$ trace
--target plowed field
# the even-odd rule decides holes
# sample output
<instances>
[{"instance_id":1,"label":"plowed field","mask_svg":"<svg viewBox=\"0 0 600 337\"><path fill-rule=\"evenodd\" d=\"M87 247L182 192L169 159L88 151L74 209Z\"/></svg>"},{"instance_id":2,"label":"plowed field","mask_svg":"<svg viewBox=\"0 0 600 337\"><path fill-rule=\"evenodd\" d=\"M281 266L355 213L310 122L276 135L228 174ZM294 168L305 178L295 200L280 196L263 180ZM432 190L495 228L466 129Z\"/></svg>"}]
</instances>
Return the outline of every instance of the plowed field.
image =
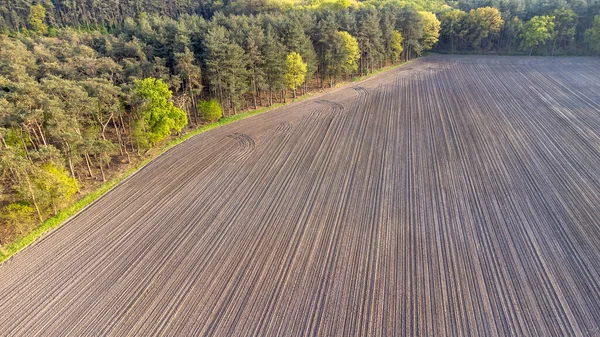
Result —
<instances>
[{"instance_id":1,"label":"plowed field","mask_svg":"<svg viewBox=\"0 0 600 337\"><path fill-rule=\"evenodd\" d=\"M13 336L105 335L250 336L600 336L600 59L449 56L431 56L335 91L204 133L167 152L66 224L0 266L0 335Z\"/></svg>"}]
</instances>

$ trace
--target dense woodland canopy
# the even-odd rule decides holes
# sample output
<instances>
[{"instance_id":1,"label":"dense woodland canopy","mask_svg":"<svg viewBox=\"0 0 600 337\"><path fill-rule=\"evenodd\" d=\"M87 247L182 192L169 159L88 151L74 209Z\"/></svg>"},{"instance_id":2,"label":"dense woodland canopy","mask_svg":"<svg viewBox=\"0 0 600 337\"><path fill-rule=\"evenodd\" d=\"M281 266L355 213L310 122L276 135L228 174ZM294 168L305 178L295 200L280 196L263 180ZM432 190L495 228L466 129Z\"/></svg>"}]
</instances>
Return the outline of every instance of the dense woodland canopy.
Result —
<instances>
[{"instance_id":1,"label":"dense woodland canopy","mask_svg":"<svg viewBox=\"0 0 600 337\"><path fill-rule=\"evenodd\" d=\"M284 102L300 93L335 85L337 81L369 73L382 67L420 56L424 51L452 52L552 54L600 54L600 0L492 0L488 1L392 0L324 0L302 1L251 0L219 1L197 0L118 0L96 1L72 0L0 0L0 247L22 235L87 191L140 159L143 154L170 136L240 111Z\"/></svg>"}]
</instances>

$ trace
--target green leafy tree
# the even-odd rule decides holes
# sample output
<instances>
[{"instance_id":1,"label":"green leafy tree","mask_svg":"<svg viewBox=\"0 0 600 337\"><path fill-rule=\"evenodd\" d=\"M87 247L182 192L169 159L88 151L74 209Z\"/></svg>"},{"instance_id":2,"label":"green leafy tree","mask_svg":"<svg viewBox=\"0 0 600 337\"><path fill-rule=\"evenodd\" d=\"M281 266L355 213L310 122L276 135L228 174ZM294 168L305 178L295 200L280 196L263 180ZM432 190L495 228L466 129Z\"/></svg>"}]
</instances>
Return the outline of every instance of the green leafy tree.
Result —
<instances>
[{"instance_id":1,"label":"green leafy tree","mask_svg":"<svg viewBox=\"0 0 600 337\"><path fill-rule=\"evenodd\" d=\"M574 11L570 9L560 8L561 9L556 9L553 13L555 23L553 40L552 53L553 54L556 47L564 49L567 49L571 47L575 41L576 30L577 22L577 15Z\"/></svg>"},{"instance_id":2,"label":"green leafy tree","mask_svg":"<svg viewBox=\"0 0 600 337\"><path fill-rule=\"evenodd\" d=\"M356 38L355 38L347 32L341 30L338 34L342 42L336 58L338 62L336 62L344 75L350 75L358 70L358 62L361 55L358 42Z\"/></svg>"},{"instance_id":3,"label":"green leafy tree","mask_svg":"<svg viewBox=\"0 0 600 337\"><path fill-rule=\"evenodd\" d=\"M287 70L285 76L285 82L287 87L293 91L293 97L296 98L296 89L304 83L307 70L307 65L302 59L301 55L295 52L291 52L286 58Z\"/></svg>"},{"instance_id":4,"label":"green leafy tree","mask_svg":"<svg viewBox=\"0 0 600 337\"><path fill-rule=\"evenodd\" d=\"M33 179L39 174L39 168L30 160L32 159L26 157L26 153L22 150L14 147L10 147L0 152L0 168L2 168L3 174L8 178L19 199L23 199L33 206L40 222L43 221L42 211L38 203L39 193L35 187Z\"/></svg>"},{"instance_id":5,"label":"green leafy tree","mask_svg":"<svg viewBox=\"0 0 600 337\"><path fill-rule=\"evenodd\" d=\"M490 7L481 7L470 11L468 16L469 24L469 35L468 37L473 48L484 50L489 50L493 45L494 40L497 38L504 24L500 11L496 8Z\"/></svg>"},{"instance_id":6,"label":"green leafy tree","mask_svg":"<svg viewBox=\"0 0 600 337\"><path fill-rule=\"evenodd\" d=\"M434 45L438 42L440 34L440 22L437 18L435 14L431 12L422 11L418 14L422 17L423 31L423 36L420 43L424 50L428 50L432 49Z\"/></svg>"},{"instance_id":7,"label":"green leafy tree","mask_svg":"<svg viewBox=\"0 0 600 337\"><path fill-rule=\"evenodd\" d=\"M585 40L591 50L600 53L600 15L596 15L594 18L592 27L585 31Z\"/></svg>"},{"instance_id":8,"label":"green leafy tree","mask_svg":"<svg viewBox=\"0 0 600 337\"><path fill-rule=\"evenodd\" d=\"M12 230L15 234L22 235L26 234L28 230L35 225L36 221L35 217L36 215L36 211L32 206L25 203L11 203L0 209L0 223ZM4 244L7 243L8 239L1 239L0 244ZM10 235L2 235L0 238L7 237Z\"/></svg>"},{"instance_id":9,"label":"green leafy tree","mask_svg":"<svg viewBox=\"0 0 600 337\"><path fill-rule=\"evenodd\" d=\"M514 18L510 20L505 23L505 34L507 37L506 48L511 51L516 45L517 49L520 45L523 28L523 23L518 17L514 17Z\"/></svg>"},{"instance_id":10,"label":"green leafy tree","mask_svg":"<svg viewBox=\"0 0 600 337\"><path fill-rule=\"evenodd\" d=\"M396 62L400 60L402 52L403 52L403 38L402 34L398 31L393 29L392 34L392 45L391 43L392 51L392 62Z\"/></svg>"},{"instance_id":11,"label":"green leafy tree","mask_svg":"<svg viewBox=\"0 0 600 337\"><path fill-rule=\"evenodd\" d=\"M221 107L218 101L213 99L206 101L199 101L199 109L202 119L210 123L215 122L222 118L223 115Z\"/></svg>"},{"instance_id":12,"label":"green leafy tree","mask_svg":"<svg viewBox=\"0 0 600 337\"><path fill-rule=\"evenodd\" d=\"M68 204L71 198L78 190L75 179L69 176L66 170L48 162L47 164L43 165L36 176L34 181L40 196L40 204L45 208L50 208L55 215L58 213L58 210Z\"/></svg>"},{"instance_id":13,"label":"green leafy tree","mask_svg":"<svg viewBox=\"0 0 600 337\"><path fill-rule=\"evenodd\" d=\"M46 34L48 33L48 28L46 24L46 11L45 7L40 4L38 4L30 7L29 15L27 21L31 29L37 33Z\"/></svg>"},{"instance_id":14,"label":"green leafy tree","mask_svg":"<svg viewBox=\"0 0 600 337\"><path fill-rule=\"evenodd\" d=\"M307 69L306 78L309 79L313 77L317 70L317 56L312 42L309 36L305 32L301 22L297 17L288 22L285 32L285 42L286 46L290 52L296 52L300 54L303 60L307 65ZM304 83L304 90L307 90L307 80Z\"/></svg>"},{"instance_id":15,"label":"green leafy tree","mask_svg":"<svg viewBox=\"0 0 600 337\"><path fill-rule=\"evenodd\" d=\"M554 31L554 16L534 16L529 21L524 24L522 36L521 49L529 49L529 55L531 55L534 47L544 44L552 38Z\"/></svg>"},{"instance_id":16,"label":"green leafy tree","mask_svg":"<svg viewBox=\"0 0 600 337\"><path fill-rule=\"evenodd\" d=\"M468 31L467 23L468 14L464 11L455 9L447 12L442 15L441 20L441 34L444 42L450 42L450 48L451 52L454 52L463 40Z\"/></svg>"},{"instance_id":17,"label":"green leafy tree","mask_svg":"<svg viewBox=\"0 0 600 337\"><path fill-rule=\"evenodd\" d=\"M137 96L143 99L140 109L140 118L137 123L137 127L146 131L136 136L146 138L146 140L141 140L140 144L155 144L175 132L179 133L187 124L187 114L182 110L174 106L171 100L172 94L167 85L162 80L153 78L135 81L135 92Z\"/></svg>"}]
</instances>

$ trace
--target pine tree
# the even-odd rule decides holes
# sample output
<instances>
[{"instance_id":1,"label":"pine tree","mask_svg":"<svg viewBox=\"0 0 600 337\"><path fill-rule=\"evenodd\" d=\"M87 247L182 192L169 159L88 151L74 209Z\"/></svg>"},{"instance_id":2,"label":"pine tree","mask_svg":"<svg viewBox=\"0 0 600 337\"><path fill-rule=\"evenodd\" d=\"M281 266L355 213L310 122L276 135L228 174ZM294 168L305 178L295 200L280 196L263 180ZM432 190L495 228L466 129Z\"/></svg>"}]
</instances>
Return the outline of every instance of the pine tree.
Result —
<instances>
[{"instance_id":1,"label":"pine tree","mask_svg":"<svg viewBox=\"0 0 600 337\"><path fill-rule=\"evenodd\" d=\"M396 58L395 56L394 39L396 38L394 34L397 18L397 13L394 6L386 6L383 11L382 9L381 27L384 50L384 55L386 59L391 62L394 62Z\"/></svg>"},{"instance_id":2,"label":"pine tree","mask_svg":"<svg viewBox=\"0 0 600 337\"><path fill-rule=\"evenodd\" d=\"M423 29L422 18L414 8L413 6L407 5L402 8L399 13L398 24L398 29L404 38L403 42L404 60L410 60L414 54L420 55L422 51L422 47L419 41L423 38Z\"/></svg>"},{"instance_id":3,"label":"pine tree","mask_svg":"<svg viewBox=\"0 0 600 337\"><path fill-rule=\"evenodd\" d=\"M361 54L359 69L361 74L365 74L369 71L373 71L376 66L380 66L384 58L384 48L381 29L379 23L378 12L373 8L369 8L359 13L359 19L357 39Z\"/></svg>"},{"instance_id":4,"label":"pine tree","mask_svg":"<svg viewBox=\"0 0 600 337\"><path fill-rule=\"evenodd\" d=\"M201 68L197 65L196 65L194 53L186 47L183 53L175 53L175 69L183 85L183 90L186 97L186 102L189 102L191 106L186 109L188 112L188 120L191 120L190 115L190 111L197 111L197 96L201 94L202 90L201 73ZM197 114L194 114L195 123L199 122L196 119Z\"/></svg>"},{"instance_id":5,"label":"pine tree","mask_svg":"<svg viewBox=\"0 0 600 337\"><path fill-rule=\"evenodd\" d=\"M285 46L280 42L278 37L274 31L271 25L268 25L266 31L263 47L264 63L262 66L264 70L267 87L269 91L268 101L271 106L273 103L273 94L282 91L285 87L284 82L284 78L286 70L286 66L285 62L286 58Z\"/></svg>"},{"instance_id":6,"label":"pine tree","mask_svg":"<svg viewBox=\"0 0 600 337\"><path fill-rule=\"evenodd\" d=\"M299 20L296 19L289 22L286 28L286 46L289 51L299 53L307 66L306 77L304 83L306 91L306 83L308 79L312 78L317 70L317 56L310 37L306 35Z\"/></svg>"},{"instance_id":7,"label":"pine tree","mask_svg":"<svg viewBox=\"0 0 600 337\"><path fill-rule=\"evenodd\" d=\"M247 90L247 70L248 60L243 49L238 45L230 41L227 35L227 30L221 26L214 26L210 28L205 41L207 51L206 64L211 89L217 96L222 104L226 102L228 107L232 107L235 114L240 101L240 99Z\"/></svg>"},{"instance_id":8,"label":"pine tree","mask_svg":"<svg viewBox=\"0 0 600 337\"><path fill-rule=\"evenodd\" d=\"M338 50L342 42L340 37L337 33L338 26L336 24L334 15L329 12L325 12L316 25L313 36L313 40L315 44L318 62L318 70L320 74L321 84L323 88L325 79L329 77L329 85L332 86L336 68L334 58L335 50Z\"/></svg>"},{"instance_id":9,"label":"pine tree","mask_svg":"<svg viewBox=\"0 0 600 337\"><path fill-rule=\"evenodd\" d=\"M248 67L248 73L252 95L252 103L255 110L257 107L257 99L260 99L260 92L266 89L265 72L262 66L264 63L264 57L262 53L262 49L264 37L263 30L257 25L253 25L248 29L246 37L245 50L248 57L249 66Z\"/></svg>"}]
</instances>

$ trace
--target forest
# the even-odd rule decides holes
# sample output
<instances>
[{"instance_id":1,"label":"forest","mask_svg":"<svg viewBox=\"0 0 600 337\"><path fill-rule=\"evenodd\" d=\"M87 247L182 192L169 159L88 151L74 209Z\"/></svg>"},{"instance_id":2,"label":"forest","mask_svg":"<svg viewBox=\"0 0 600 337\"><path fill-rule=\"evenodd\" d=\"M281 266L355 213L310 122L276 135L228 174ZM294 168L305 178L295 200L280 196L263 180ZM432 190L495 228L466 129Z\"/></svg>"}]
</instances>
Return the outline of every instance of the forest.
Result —
<instances>
[{"instance_id":1,"label":"forest","mask_svg":"<svg viewBox=\"0 0 600 337\"><path fill-rule=\"evenodd\" d=\"M99 185L142 160L148 152L169 138L240 112L291 100L302 94L322 89L422 55L427 51L443 53L487 53L539 55L597 55L600 51L600 1L528 0L451 1L429 0L327 0L299 1L251 0L219 1L197 0L120 0L98 1L68 0L1 0L0 9L0 247L28 233L39 224Z\"/></svg>"}]
</instances>

